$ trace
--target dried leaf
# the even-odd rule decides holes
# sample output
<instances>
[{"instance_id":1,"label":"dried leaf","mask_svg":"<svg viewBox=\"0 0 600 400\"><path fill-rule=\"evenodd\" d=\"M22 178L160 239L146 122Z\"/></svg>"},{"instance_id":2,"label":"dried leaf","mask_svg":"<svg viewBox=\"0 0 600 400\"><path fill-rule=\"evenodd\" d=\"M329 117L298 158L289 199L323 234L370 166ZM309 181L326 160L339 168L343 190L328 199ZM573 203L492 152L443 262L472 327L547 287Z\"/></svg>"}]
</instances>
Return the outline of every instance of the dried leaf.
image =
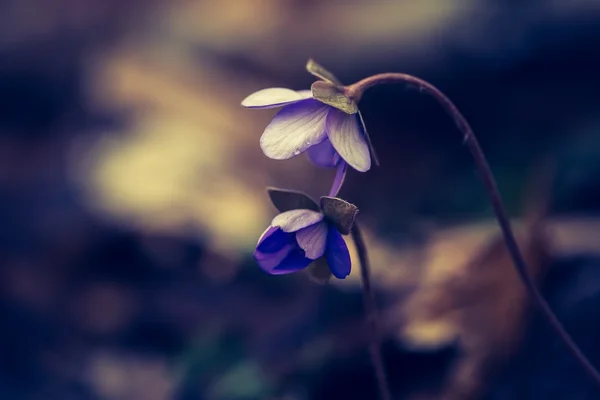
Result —
<instances>
[{"instance_id":1,"label":"dried leaf","mask_svg":"<svg viewBox=\"0 0 600 400\"><path fill-rule=\"evenodd\" d=\"M402 328L402 337L413 344L443 346L458 342L461 347L461 355L454 365L441 393L444 399L478 398L485 389L486 383L492 374L512 355L523 335L531 302L519 278L501 235L496 233L492 238L472 249L460 244L441 246L436 250L441 250L440 263L432 264L426 271L420 286L404 306L405 324ZM542 219L543 213L535 212L536 220L526 224L515 230L515 235L530 273L536 284L541 282L550 264L549 259L548 237ZM462 249L472 254L467 260L450 269L451 261L448 256L452 249Z\"/></svg>"},{"instance_id":2,"label":"dried leaf","mask_svg":"<svg viewBox=\"0 0 600 400\"><path fill-rule=\"evenodd\" d=\"M333 197L324 196L320 199L322 211L326 218L334 224L341 234L345 235L349 234L352 228L356 215L358 212L358 208L354 205L341 199Z\"/></svg>"}]
</instances>

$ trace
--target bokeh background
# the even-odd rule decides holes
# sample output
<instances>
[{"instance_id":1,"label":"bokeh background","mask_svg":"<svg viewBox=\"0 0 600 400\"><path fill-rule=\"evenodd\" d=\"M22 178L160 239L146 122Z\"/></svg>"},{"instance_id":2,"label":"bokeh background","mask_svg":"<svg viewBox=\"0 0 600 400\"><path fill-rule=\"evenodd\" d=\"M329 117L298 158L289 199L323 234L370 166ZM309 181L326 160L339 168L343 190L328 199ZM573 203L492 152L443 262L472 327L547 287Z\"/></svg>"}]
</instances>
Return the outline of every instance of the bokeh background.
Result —
<instances>
[{"instance_id":1,"label":"bokeh background","mask_svg":"<svg viewBox=\"0 0 600 400\"><path fill-rule=\"evenodd\" d=\"M378 72L407 72L429 80L452 98L471 123L494 170L533 274L560 318L593 362L600 367L600 181L600 2L593 0L476 1L472 0L367 1L321 0L4 0L0 5L0 399L212 400L261 399L377 399L367 350L358 267L347 280L317 286L304 273L274 277L261 272L250 257L257 238L276 213L266 197L265 186L291 187L318 196L327 191L333 172L315 168L302 156L283 163L263 157L257 141L275 111L245 110L238 105L247 94L265 87L307 88L314 80L303 68L310 56L349 83ZM359 206L371 252L375 288L381 313L384 356L391 386L397 399L598 399L600 393L530 305L511 267L471 160L453 124L434 101L415 90L394 86L371 89L360 105L382 165L366 174L350 173L341 195Z\"/></svg>"}]
</instances>

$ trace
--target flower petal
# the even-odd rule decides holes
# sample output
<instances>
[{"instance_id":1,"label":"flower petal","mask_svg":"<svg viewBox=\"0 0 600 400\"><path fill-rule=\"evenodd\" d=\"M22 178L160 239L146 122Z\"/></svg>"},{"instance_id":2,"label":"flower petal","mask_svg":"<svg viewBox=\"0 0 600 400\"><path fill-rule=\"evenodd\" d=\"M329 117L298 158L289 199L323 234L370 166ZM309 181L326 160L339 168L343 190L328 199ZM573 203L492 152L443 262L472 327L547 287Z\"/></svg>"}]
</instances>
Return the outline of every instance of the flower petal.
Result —
<instances>
[{"instance_id":1,"label":"flower petal","mask_svg":"<svg viewBox=\"0 0 600 400\"><path fill-rule=\"evenodd\" d=\"M302 100L308 99L312 97L311 90L296 91L285 88L268 88L253 93L248 96L242 101L241 105L248 108L263 108L263 109L280 107L289 104L295 103Z\"/></svg>"},{"instance_id":2,"label":"flower petal","mask_svg":"<svg viewBox=\"0 0 600 400\"><path fill-rule=\"evenodd\" d=\"M323 220L324 216L320 212L304 209L297 209L285 212L278 215L274 218L271 225L279 228L284 232L295 232L301 229L317 223Z\"/></svg>"},{"instance_id":3,"label":"flower petal","mask_svg":"<svg viewBox=\"0 0 600 400\"><path fill-rule=\"evenodd\" d=\"M322 221L321 222L314 224L300 230L296 233L296 240L301 249L305 251L305 257L315 260L323 255L325 252L327 241L328 226L326 222Z\"/></svg>"},{"instance_id":4,"label":"flower petal","mask_svg":"<svg viewBox=\"0 0 600 400\"><path fill-rule=\"evenodd\" d=\"M292 273L305 268L314 261L304 256L304 251L298 248L291 251L283 261L269 273L276 275Z\"/></svg>"},{"instance_id":5,"label":"flower petal","mask_svg":"<svg viewBox=\"0 0 600 400\"><path fill-rule=\"evenodd\" d=\"M283 232L280 228L274 226L270 226L261 236L258 243L256 248L259 252L264 253L274 253L282 249L286 245L295 243L295 239L293 234Z\"/></svg>"},{"instance_id":6,"label":"flower petal","mask_svg":"<svg viewBox=\"0 0 600 400\"><path fill-rule=\"evenodd\" d=\"M272 253L264 253L258 250L259 249L255 250L253 255L255 259L261 268L267 272L269 272L280 265L284 259L288 256L290 252L296 248L296 244L287 244L276 252Z\"/></svg>"},{"instance_id":7,"label":"flower petal","mask_svg":"<svg viewBox=\"0 0 600 400\"><path fill-rule=\"evenodd\" d=\"M339 279L343 279L350 274L351 268L351 261L349 252L346 244L342 236L334 226L330 226L328 230L327 241L326 256L329 267L334 276Z\"/></svg>"},{"instance_id":8,"label":"flower petal","mask_svg":"<svg viewBox=\"0 0 600 400\"><path fill-rule=\"evenodd\" d=\"M333 168L339 163L340 157L333 147L329 139L325 139L324 141L318 144L311 147L306 151L307 155L311 162L318 166L328 168Z\"/></svg>"},{"instance_id":9,"label":"flower petal","mask_svg":"<svg viewBox=\"0 0 600 400\"><path fill-rule=\"evenodd\" d=\"M361 172L365 172L369 170L371 166L371 160L368 146L359 121L356 115L350 115L336 109L331 109L328 114L327 119L327 134L333 146L343 159L353 168Z\"/></svg>"},{"instance_id":10,"label":"flower petal","mask_svg":"<svg viewBox=\"0 0 600 400\"><path fill-rule=\"evenodd\" d=\"M258 240L257 245L259 245L263 239L264 239L271 236L271 235L275 233L275 232L278 228L277 227L269 226L261 235Z\"/></svg>"},{"instance_id":11,"label":"flower petal","mask_svg":"<svg viewBox=\"0 0 600 400\"><path fill-rule=\"evenodd\" d=\"M366 128L366 125L363 117L359 110L357 113L360 120L364 135L366 139L370 152L372 158L376 166L380 166L379 158L372 143L370 136Z\"/></svg>"},{"instance_id":12,"label":"flower petal","mask_svg":"<svg viewBox=\"0 0 600 400\"><path fill-rule=\"evenodd\" d=\"M312 92L310 89L307 89L303 90L299 90L295 92L297 93L303 97L303 99L307 99L312 98Z\"/></svg>"},{"instance_id":13,"label":"flower petal","mask_svg":"<svg viewBox=\"0 0 600 400\"><path fill-rule=\"evenodd\" d=\"M310 99L294 104L288 105L279 112L265 130L260 140L260 144L263 151L266 156L277 160L288 159L299 154L311 146L322 142L326 137L326 121L327 113L331 108L315 100Z\"/></svg>"}]
</instances>

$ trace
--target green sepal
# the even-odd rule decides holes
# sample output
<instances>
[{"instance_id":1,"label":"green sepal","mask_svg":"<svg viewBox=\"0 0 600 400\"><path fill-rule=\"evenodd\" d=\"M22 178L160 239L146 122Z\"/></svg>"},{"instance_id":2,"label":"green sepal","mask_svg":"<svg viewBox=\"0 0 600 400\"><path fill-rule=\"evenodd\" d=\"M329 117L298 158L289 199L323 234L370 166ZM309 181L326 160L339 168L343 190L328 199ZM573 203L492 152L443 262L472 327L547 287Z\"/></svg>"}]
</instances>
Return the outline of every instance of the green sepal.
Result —
<instances>
[{"instance_id":1,"label":"green sepal","mask_svg":"<svg viewBox=\"0 0 600 400\"><path fill-rule=\"evenodd\" d=\"M359 111L356 102L346 96L343 87L339 87L332 83L327 81L316 81L311 86L312 97L323 103L331 106L348 114L355 114Z\"/></svg>"},{"instance_id":2,"label":"green sepal","mask_svg":"<svg viewBox=\"0 0 600 400\"><path fill-rule=\"evenodd\" d=\"M315 282L320 284L324 284L328 283L332 275L328 265L325 257L321 257L314 261L307 267L307 271L310 279Z\"/></svg>"},{"instance_id":3,"label":"green sepal","mask_svg":"<svg viewBox=\"0 0 600 400\"><path fill-rule=\"evenodd\" d=\"M332 73L327 70L322 66L315 61L311 59L309 59L306 65L306 68L309 73L319 78L332 83L338 86L342 86L342 83Z\"/></svg>"},{"instance_id":4,"label":"green sepal","mask_svg":"<svg viewBox=\"0 0 600 400\"><path fill-rule=\"evenodd\" d=\"M320 198L321 209L327 220L334 224L341 234L348 235L351 231L358 209L356 206L342 199L333 197L324 196Z\"/></svg>"},{"instance_id":5,"label":"green sepal","mask_svg":"<svg viewBox=\"0 0 600 400\"><path fill-rule=\"evenodd\" d=\"M307 209L319 212L320 210L319 205L308 195L302 192L292 190L270 187L266 189L273 204L280 212L284 212L297 209Z\"/></svg>"}]
</instances>

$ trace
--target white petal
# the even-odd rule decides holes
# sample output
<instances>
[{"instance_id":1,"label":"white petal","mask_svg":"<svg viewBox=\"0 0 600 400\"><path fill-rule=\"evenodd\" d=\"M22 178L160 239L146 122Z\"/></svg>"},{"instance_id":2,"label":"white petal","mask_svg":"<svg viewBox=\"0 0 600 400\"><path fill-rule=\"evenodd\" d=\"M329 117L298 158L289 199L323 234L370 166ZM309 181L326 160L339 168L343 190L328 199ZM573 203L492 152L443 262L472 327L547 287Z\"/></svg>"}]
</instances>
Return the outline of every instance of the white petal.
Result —
<instances>
[{"instance_id":1,"label":"white petal","mask_svg":"<svg viewBox=\"0 0 600 400\"><path fill-rule=\"evenodd\" d=\"M372 143L370 136L366 128L366 123L365 125L364 119L359 110L357 114L360 120L362 129L367 142L369 148L370 154L376 166L380 166L379 158Z\"/></svg>"},{"instance_id":2,"label":"white petal","mask_svg":"<svg viewBox=\"0 0 600 400\"><path fill-rule=\"evenodd\" d=\"M250 108L272 108L279 107L307 99L312 97L311 92L306 90L300 91L296 91L285 88L267 88L269 89L264 89L251 94L244 99L241 104L242 106Z\"/></svg>"},{"instance_id":3,"label":"white petal","mask_svg":"<svg viewBox=\"0 0 600 400\"><path fill-rule=\"evenodd\" d=\"M369 148L361 127L360 123L356 114L350 115L336 109L331 109L327 117L327 130L329 139L335 149L348 164L355 169L361 172L365 172L369 170L371 166L371 160L369 152Z\"/></svg>"},{"instance_id":4,"label":"white petal","mask_svg":"<svg viewBox=\"0 0 600 400\"><path fill-rule=\"evenodd\" d=\"M273 220L271 224L274 227L279 227L284 232L295 232L301 229L319 222L323 220L323 214L315 211L304 209L293 210L287 211L276 216Z\"/></svg>"},{"instance_id":5,"label":"white petal","mask_svg":"<svg viewBox=\"0 0 600 400\"><path fill-rule=\"evenodd\" d=\"M327 242L328 226L326 222L322 221L320 223L314 224L300 230L296 234L296 240L298 244L305 252L305 257L315 260L323 255L325 252Z\"/></svg>"},{"instance_id":6,"label":"white petal","mask_svg":"<svg viewBox=\"0 0 600 400\"><path fill-rule=\"evenodd\" d=\"M326 137L326 121L327 113L331 108L315 100L310 99L294 104L288 105L279 112L265 130L260 140L260 144L263 151L266 156L277 160L288 159L299 154L311 146L322 142Z\"/></svg>"}]
</instances>

